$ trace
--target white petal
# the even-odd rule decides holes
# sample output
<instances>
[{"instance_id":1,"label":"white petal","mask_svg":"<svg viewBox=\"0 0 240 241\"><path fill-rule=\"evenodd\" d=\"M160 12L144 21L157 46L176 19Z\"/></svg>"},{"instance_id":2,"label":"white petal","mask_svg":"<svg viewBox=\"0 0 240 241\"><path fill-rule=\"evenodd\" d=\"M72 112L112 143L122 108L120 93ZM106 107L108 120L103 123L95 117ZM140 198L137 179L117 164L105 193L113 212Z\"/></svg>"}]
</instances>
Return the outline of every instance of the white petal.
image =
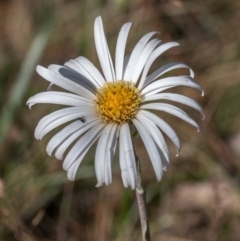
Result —
<instances>
[{"instance_id":1,"label":"white petal","mask_svg":"<svg viewBox=\"0 0 240 241\"><path fill-rule=\"evenodd\" d=\"M115 81L115 74L113 66L111 57L109 51L105 35L104 31L101 17L97 17L94 24L94 34L95 44L98 56L106 81Z\"/></svg>"},{"instance_id":2,"label":"white petal","mask_svg":"<svg viewBox=\"0 0 240 241\"><path fill-rule=\"evenodd\" d=\"M130 184L130 179L129 174L127 168L126 162L124 154L124 150L123 139L121 138L119 138L119 161L120 163L121 173L123 184L125 188L129 188L128 187ZM120 137L120 131L119 133L119 137Z\"/></svg>"},{"instance_id":3,"label":"white petal","mask_svg":"<svg viewBox=\"0 0 240 241\"><path fill-rule=\"evenodd\" d=\"M100 187L105 182L106 185L109 185L112 181L112 172L111 168L117 144L117 142L119 134L119 125L115 124L114 124L109 135L109 137L106 145L107 145L105 149L105 160L103 165L102 161L103 163L103 160L100 161L101 162L101 166L100 168L100 163L98 163L98 168L95 166L96 173L99 172L96 176L97 176L98 182L96 185L96 187ZM105 167L105 171L104 175L101 175L101 172L103 172L102 167L103 166ZM105 177L104 180L100 180L101 176ZM99 161L97 160L95 158L95 163L97 163Z\"/></svg>"},{"instance_id":4,"label":"white petal","mask_svg":"<svg viewBox=\"0 0 240 241\"><path fill-rule=\"evenodd\" d=\"M190 77L184 76L180 76L176 77L168 77L161 79L155 81L144 88L142 89L141 94L147 96L148 96L152 95L169 88L182 85L182 86L186 86L198 89L201 91L202 91L202 96L204 92L201 86L200 86L196 83Z\"/></svg>"},{"instance_id":5,"label":"white petal","mask_svg":"<svg viewBox=\"0 0 240 241\"><path fill-rule=\"evenodd\" d=\"M121 163L120 163L122 173L123 171L122 178L125 178L124 176L127 176L127 180L125 180L123 179L123 182L128 182L128 186L129 184L133 190L134 189L136 185L136 164L134 151L133 147L130 133L129 126L126 122L125 124L122 124L120 128L120 151L121 153L120 158L120 162L124 162L125 160L125 164ZM124 173L126 170L127 174Z\"/></svg>"},{"instance_id":6,"label":"white petal","mask_svg":"<svg viewBox=\"0 0 240 241\"><path fill-rule=\"evenodd\" d=\"M124 187L127 188L128 188L129 185L127 184L129 183L128 178L128 173L126 169L126 165L125 161L121 144L119 144L119 160L121 171L121 175Z\"/></svg>"},{"instance_id":7,"label":"white petal","mask_svg":"<svg viewBox=\"0 0 240 241\"><path fill-rule=\"evenodd\" d=\"M48 133L52 130L61 125L68 122L77 119L75 118L80 118L84 117L85 119L85 115L84 114L79 117L79 113L73 113L75 114L71 114L60 118L52 122L47 126L45 128L42 132L40 136L40 140L41 139Z\"/></svg>"},{"instance_id":8,"label":"white petal","mask_svg":"<svg viewBox=\"0 0 240 241\"><path fill-rule=\"evenodd\" d=\"M55 149L55 156L58 160L62 160L63 159L63 155L64 153L71 144L82 134L86 131L93 127L95 125L99 123L100 121L95 118L97 117L87 117L86 121L87 122L83 123L79 120L75 121L77 122L72 123L64 128L52 138L49 142L47 146L47 151L50 156Z\"/></svg>"},{"instance_id":9,"label":"white petal","mask_svg":"<svg viewBox=\"0 0 240 241\"><path fill-rule=\"evenodd\" d=\"M64 154L67 149L77 138L90 129L94 126L100 123L100 120L96 119L96 120L90 122L80 128L74 133L67 138L64 142L62 142L60 146L58 146L55 152L55 156L58 160L62 160Z\"/></svg>"},{"instance_id":10,"label":"white petal","mask_svg":"<svg viewBox=\"0 0 240 241\"><path fill-rule=\"evenodd\" d=\"M133 83L137 83L137 82L145 64L153 50L154 50L161 41L158 39L152 39L152 40L148 42L146 46L144 48L138 60L135 65L136 65L135 70L132 76L131 80Z\"/></svg>"},{"instance_id":11,"label":"white petal","mask_svg":"<svg viewBox=\"0 0 240 241\"><path fill-rule=\"evenodd\" d=\"M47 125L41 133L39 138L40 140L48 133L52 130L61 125L68 122L76 119L80 117L79 114L80 113L73 113L75 114L70 114L66 116L64 116L58 119L53 121Z\"/></svg>"},{"instance_id":12,"label":"white petal","mask_svg":"<svg viewBox=\"0 0 240 241\"><path fill-rule=\"evenodd\" d=\"M136 64L142 52L142 51L147 43L153 35L157 33L158 32L150 32L142 37L139 41L134 48L132 52L127 66L125 71L123 79L126 81L130 81L135 70L136 66Z\"/></svg>"},{"instance_id":13,"label":"white petal","mask_svg":"<svg viewBox=\"0 0 240 241\"><path fill-rule=\"evenodd\" d=\"M165 65L161 67L155 71L150 75L147 77L143 86L144 87L151 83L153 81L160 76L172 70L180 68L185 68L189 69L190 73L190 77L193 78L194 78L194 73L192 69L188 66L185 64L178 62L174 62L176 63L170 63Z\"/></svg>"},{"instance_id":14,"label":"white petal","mask_svg":"<svg viewBox=\"0 0 240 241\"><path fill-rule=\"evenodd\" d=\"M75 179L76 174L81 163L84 157L90 148L92 146L90 145L84 150L85 151L81 153L76 161L70 166L68 170L66 170L67 172L67 177L70 181L74 181ZM95 142L97 138L97 137L92 141Z\"/></svg>"},{"instance_id":15,"label":"white petal","mask_svg":"<svg viewBox=\"0 0 240 241\"><path fill-rule=\"evenodd\" d=\"M156 93L152 93L152 92L148 94L148 93L143 97L154 95L157 93L159 93L171 88L172 88L177 86L167 85L169 86L162 87L157 89Z\"/></svg>"},{"instance_id":16,"label":"white petal","mask_svg":"<svg viewBox=\"0 0 240 241\"><path fill-rule=\"evenodd\" d=\"M99 137L98 143L95 154L95 171L99 186L106 182L105 181L106 178L104 177L108 174L106 171L107 166L106 165L106 153L107 145L113 124L107 124L101 134L100 139ZM107 185L109 184L109 180L107 178Z\"/></svg>"},{"instance_id":17,"label":"white petal","mask_svg":"<svg viewBox=\"0 0 240 241\"><path fill-rule=\"evenodd\" d=\"M155 144L153 140L150 135L146 129L137 119L133 119L132 121L138 131L145 146L151 161L156 175L158 181L162 180L161 179L163 170L162 169L162 164L160 156Z\"/></svg>"},{"instance_id":18,"label":"white petal","mask_svg":"<svg viewBox=\"0 0 240 241\"><path fill-rule=\"evenodd\" d=\"M84 97L90 100L93 100L95 97L95 95L91 92L85 88L78 84L72 81L53 72L41 66L37 66L36 70L39 74L40 75L48 81L54 84L71 92L75 93Z\"/></svg>"},{"instance_id":19,"label":"white petal","mask_svg":"<svg viewBox=\"0 0 240 241\"><path fill-rule=\"evenodd\" d=\"M94 106L94 103L85 98L78 95L73 94L69 93L60 92L56 91L46 91L48 92L43 92L35 95L29 98L28 102L27 100L27 105L29 106L30 110L32 106L36 104L43 103L56 104L72 106Z\"/></svg>"},{"instance_id":20,"label":"white petal","mask_svg":"<svg viewBox=\"0 0 240 241\"><path fill-rule=\"evenodd\" d=\"M75 162L80 159L81 156L83 158L82 154L86 152L84 151L89 148L99 136L100 135L102 130L105 125L106 124L100 123L93 127L82 136L75 144L69 152L66 157L63 163L63 168L64 170L68 170L71 166Z\"/></svg>"},{"instance_id":21,"label":"white petal","mask_svg":"<svg viewBox=\"0 0 240 241\"><path fill-rule=\"evenodd\" d=\"M67 171L67 176L69 180L74 180L79 166L81 164L82 160L88 151L89 149L94 143L97 139L101 133L103 127L102 125L100 132L97 127L96 129L97 131L98 132L93 135L91 140L86 146L79 154L75 160L75 161L72 160L70 165ZM94 128L93 126L92 130ZM89 133L91 131L90 129ZM88 133L84 134L87 135L87 134ZM81 137L84 138L84 137L85 136ZM101 125L100 123L99 125Z\"/></svg>"},{"instance_id":22,"label":"white petal","mask_svg":"<svg viewBox=\"0 0 240 241\"><path fill-rule=\"evenodd\" d=\"M194 100L188 97L182 95L170 93L160 93L162 94L157 94L145 97L145 98L142 103L144 103L148 101L150 101L164 99L177 102L188 106L193 108L201 113L203 117L204 120L205 116L205 115L203 110L201 106Z\"/></svg>"},{"instance_id":23,"label":"white petal","mask_svg":"<svg viewBox=\"0 0 240 241\"><path fill-rule=\"evenodd\" d=\"M170 42L161 45L153 51L149 58L148 59L144 68L142 76L140 82L138 86L139 89L141 89L144 83L149 70L152 64L155 60L160 55L164 52L171 48L179 45L178 43L174 42Z\"/></svg>"},{"instance_id":24,"label":"white petal","mask_svg":"<svg viewBox=\"0 0 240 241\"><path fill-rule=\"evenodd\" d=\"M149 119L154 123L170 138L174 144L177 150L178 153L178 155L181 149L181 144L179 139L176 133L171 127L171 126L159 117L156 115L148 111L142 110L141 109L138 113L143 115Z\"/></svg>"},{"instance_id":25,"label":"white petal","mask_svg":"<svg viewBox=\"0 0 240 241\"><path fill-rule=\"evenodd\" d=\"M50 83L47 89L47 91L52 91L53 89L53 85L55 84Z\"/></svg>"},{"instance_id":26,"label":"white petal","mask_svg":"<svg viewBox=\"0 0 240 241\"><path fill-rule=\"evenodd\" d=\"M105 81L102 75L99 71L93 64L93 63L86 58L81 56L73 60L71 60L64 64L67 66L74 69L74 70L79 72L83 74L84 75L98 86L102 86L105 82Z\"/></svg>"},{"instance_id":27,"label":"white petal","mask_svg":"<svg viewBox=\"0 0 240 241\"><path fill-rule=\"evenodd\" d=\"M48 66L48 69L53 72L60 76L68 79L82 86L93 93L97 92L96 91L96 86L88 79L83 75L82 74L64 66L62 66L53 64Z\"/></svg>"},{"instance_id":28,"label":"white petal","mask_svg":"<svg viewBox=\"0 0 240 241\"><path fill-rule=\"evenodd\" d=\"M182 110L181 109L169 104L152 103L150 104L146 104L141 106L140 108L143 109L150 109L163 111L171 114L174 115L190 124L197 128L198 132L199 130L199 126L187 113Z\"/></svg>"},{"instance_id":29,"label":"white petal","mask_svg":"<svg viewBox=\"0 0 240 241\"><path fill-rule=\"evenodd\" d=\"M60 145L61 143L62 142L73 133L79 129L82 125L84 123L82 123L78 120L70 124L64 128L52 137L48 143L46 150L49 156L51 156L53 151L54 151L56 147Z\"/></svg>"},{"instance_id":30,"label":"white petal","mask_svg":"<svg viewBox=\"0 0 240 241\"><path fill-rule=\"evenodd\" d=\"M35 132L38 132L38 128L40 129L44 129L46 125L48 125L52 121L61 117L67 115L74 113L78 113L80 111L80 107L68 107L70 108L66 108L55 111L47 115L40 119L36 128Z\"/></svg>"},{"instance_id":31,"label":"white petal","mask_svg":"<svg viewBox=\"0 0 240 241\"><path fill-rule=\"evenodd\" d=\"M92 82L92 83L95 87L99 87L99 85L95 80L88 72L79 62L74 59L75 60L70 59L72 60L67 61L64 65L69 68L77 72L88 79L88 80Z\"/></svg>"},{"instance_id":32,"label":"white petal","mask_svg":"<svg viewBox=\"0 0 240 241\"><path fill-rule=\"evenodd\" d=\"M112 155L114 156L116 149L118 141L120 130L120 128L118 124L112 138Z\"/></svg>"},{"instance_id":33,"label":"white petal","mask_svg":"<svg viewBox=\"0 0 240 241\"><path fill-rule=\"evenodd\" d=\"M127 54L124 58L123 69L122 77L123 76L126 70L126 68L128 64L131 54Z\"/></svg>"},{"instance_id":34,"label":"white petal","mask_svg":"<svg viewBox=\"0 0 240 241\"><path fill-rule=\"evenodd\" d=\"M152 138L160 149L161 151L164 155L163 160L164 158L164 163L170 164L169 153L167 145L162 134L155 124L148 118L143 115L144 114L138 113L136 117L144 126L147 130L151 136ZM161 152L160 155L161 157Z\"/></svg>"},{"instance_id":35,"label":"white petal","mask_svg":"<svg viewBox=\"0 0 240 241\"><path fill-rule=\"evenodd\" d=\"M95 110L91 107L71 107L63 109L54 112L42 118L39 122L35 130L35 138L38 139L42 139L43 136L53 129L62 124L74 119L85 117L88 115L96 115Z\"/></svg>"},{"instance_id":36,"label":"white petal","mask_svg":"<svg viewBox=\"0 0 240 241\"><path fill-rule=\"evenodd\" d=\"M129 31L131 27L132 23L127 23L123 25L119 33L116 46L115 61L116 79L118 80L122 80L123 76L123 67L125 48Z\"/></svg>"},{"instance_id":37,"label":"white petal","mask_svg":"<svg viewBox=\"0 0 240 241\"><path fill-rule=\"evenodd\" d=\"M101 87L105 82L105 80L102 75L99 71L94 65L93 63L86 58L82 56L81 56L77 58L76 57L76 61L78 61L94 79Z\"/></svg>"},{"instance_id":38,"label":"white petal","mask_svg":"<svg viewBox=\"0 0 240 241\"><path fill-rule=\"evenodd\" d=\"M106 156L105 154L106 159L105 170L105 182L107 185L111 183L112 183L112 173L111 168L115 152L116 148L118 135L119 131L119 126L116 124L114 124L110 134L109 137L106 150Z\"/></svg>"}]
</instances>

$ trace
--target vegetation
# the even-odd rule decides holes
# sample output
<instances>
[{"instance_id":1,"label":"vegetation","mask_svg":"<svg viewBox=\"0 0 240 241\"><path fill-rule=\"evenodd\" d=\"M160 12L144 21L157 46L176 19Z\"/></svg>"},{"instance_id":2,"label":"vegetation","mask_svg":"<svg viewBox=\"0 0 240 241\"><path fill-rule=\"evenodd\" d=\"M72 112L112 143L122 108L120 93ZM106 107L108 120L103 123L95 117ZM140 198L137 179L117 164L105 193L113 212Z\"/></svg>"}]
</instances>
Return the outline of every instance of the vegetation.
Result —
<instances>
[{"instance_id":1,"label":"vegetation","mask_svg":"<svg viewBox=\"0 0 240 241\"><path fill-rule=\"evenodd\" d=\"M58 107L51 105L34 106L34 111L30 111L25 104L27 99L34 94L47 90L48 83L35 73L35 69L38 64L47 66L53 63L62 65L68 60L80 55L85 56L99 67L93 39L93 24L96 16L102 16L110 50L113 56L118 32L123 23L133 20L134 24L131 30L127 47L128 53L141 36L150 31L156 30L161 32L160 38L165 42L173 40L180 43L180 47L170 50L156 61L153 67L160 66L169 62L178 61L188 64L195 72L195 81L205 89L205 96L201 97L199 91L184 87L177 88L177 92L183 93L201 103L206 113L206 119L202 122L200 114L189 108L182 107L200 123L201 130L198 134L193 127L178 119L166 114L161 115L178 133L182 143L182 150L179 157L175 157L176 152L171 142L167 139L171 152L172 164L164 176L161 182L157 183L152 167L140 138L136 135L136 150L141 160L144 184L146 188L152 240L175 241L239 241L240 209L240 114L239 109L240 97L240 27L239 0L211 0L207 1L175 0L170 1L138 0L97 1L91 0L57 0L51 1L7 0L0 2L0 98L1 102L0 121L0 240L5 241L67 241L109 240L120 241L127 240L132 241L142 239L135 193L123 187L117 157L113 167L113 185L95 188L96 180L94 170L94 148L90 150L80 168L75 182L68 181L61 165L54 157L48 157L45 148L51 133L40 142L35 139L33 133L39 119Z\"/></svg>"}]
</instances>

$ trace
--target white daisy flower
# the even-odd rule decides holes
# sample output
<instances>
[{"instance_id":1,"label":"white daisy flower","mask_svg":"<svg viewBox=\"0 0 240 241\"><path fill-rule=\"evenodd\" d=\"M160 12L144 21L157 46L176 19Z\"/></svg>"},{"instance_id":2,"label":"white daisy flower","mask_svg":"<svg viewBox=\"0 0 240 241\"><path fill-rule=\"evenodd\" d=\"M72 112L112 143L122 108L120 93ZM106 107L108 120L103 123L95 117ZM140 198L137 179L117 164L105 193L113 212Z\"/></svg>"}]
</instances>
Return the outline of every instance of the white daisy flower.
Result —
<instances>
[{"instance_id":1,"label":"white daisy flower","mask_svg":"<svg viewBox=\"0 0 240 241\"><path fill-rule=\"evenodd\" d=\"M104 184L109 185L112 181L112 174L111 167L117 144L119 141L119 156L122 179L125 187L136 188L136 167L135 156L129 124L133 123L143 141L153 166L158 181L160 181L164 171L170 163L168 148L161 132L162 131L171 139L179 153L181 146L179 139L174 130L163 120L158 116L149 111L154 110L164 111L178 117L199 129L199 125L184 111L170 104L159 102L163 99L187 105L198 111L204 116L201 106L193 99L177 94L162 92L175 86L187 86L199 89L203 93L203 89L193 81L194 74L191 68L182 63L176 62L164 65L149 75L148 72L153 62L164 52L171 48L180 45L175 42L161 44L161 40L152 37L159 33L151 32L143 36L136 45L131 53L124 57L127 38L132 23L127 23L122 26L117 40L115 58L115 69L114 67L105 36L101 17L97 17L94 26L94 36L96 48L103 74L103 76L89 60L82 56L67 62L63 66L51 65L47 68L38 65L36 71L50 83L50 87L56 85L70 92L49 91L40 93L30 98L27 102L30 108L35 104L42 103L61 104L69 107L51 113L40 120L35 130L35 139L41 139L49 132L60 125L71 122L51 138L46 149L50 156L54 153L56 159L63 160L63 168L67 171L67 175L70 180L74 180L78 168L87 152L94 142L98 140L95 156L95 169L98 185ZM169 71L181 68L188 68L191 76L160 77ZM71 148L66 155L67 148L73 144Z\"/></svg>"}]
</instances>

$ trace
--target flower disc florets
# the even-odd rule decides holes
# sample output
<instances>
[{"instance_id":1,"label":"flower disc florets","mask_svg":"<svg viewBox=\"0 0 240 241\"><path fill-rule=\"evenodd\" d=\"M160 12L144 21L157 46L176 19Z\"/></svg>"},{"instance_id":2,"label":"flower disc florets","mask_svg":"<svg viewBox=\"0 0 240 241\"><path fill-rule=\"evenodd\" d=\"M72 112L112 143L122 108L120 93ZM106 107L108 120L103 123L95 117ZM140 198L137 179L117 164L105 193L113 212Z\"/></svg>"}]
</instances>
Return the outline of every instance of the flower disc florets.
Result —
<instances>
[{"instance_id":1,"label":"flower disc florets","mask_svg":"<svg viewBox=\"0 0 240 241\"><path fill-rule=\"evenodd\" d=\"M113 122L120 123L124 123L128 122L133 118L134 118L141 102L141 96L138 90L133 83L120 80L115 82L106 82L106 84L98 90L95 102L97 107L97 111L99 114L102 120L108 123Z\"/></svg>"}]
</instances>

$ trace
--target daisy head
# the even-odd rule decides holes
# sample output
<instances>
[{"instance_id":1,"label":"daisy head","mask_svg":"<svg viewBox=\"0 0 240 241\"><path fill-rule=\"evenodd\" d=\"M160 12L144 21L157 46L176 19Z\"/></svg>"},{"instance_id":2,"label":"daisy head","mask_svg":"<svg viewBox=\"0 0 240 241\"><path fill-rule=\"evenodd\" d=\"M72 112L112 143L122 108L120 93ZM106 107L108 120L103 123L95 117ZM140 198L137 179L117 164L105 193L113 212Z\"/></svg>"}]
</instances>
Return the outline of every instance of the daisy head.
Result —
<instances>
[{"instance_id":1,"label":"daisy head","mask_svg":"<svg viewBox=\"0 0 240 241\"><path fill-rule=\"evenodd\" d=\"M98 185L112 183L112 172L111 168L117 145L119 146L119 159L123 183L125 187L135 188L137 175L134 149L129 125L133 124L143 141L154 169L158 181L160 181L164 170L166 170L170 163L169 152L162 131L171 139L179 153L181 145L178 137L174 130L162 119L150 111L154 110L163 111L178 117L199 129L198 125L186 112L171 104L161 103L161 99L183 104L193 108L201 113L204 118L204 113L200 105L194 100L179 94L167 93L166 90L178 86L186 86L198 89L203 93L202 88L193 80L194 74L191 68L181 62L174 62L162 66L149 75L149 70L153 62L164 52L171 48L180 45L175 42L162 43L156 36L159 32L151 32L143 36L138 42L130 54L125 55L125 48L129 31L133 23L127 23L122 26L117 39L114 65L109 51L104 31L101 17L97 17L94 24L94 38L97 53L101 67L102 73L87 59L81 56L67 62L63 66L51 65L47 68L37 65L37 72L50 83L48 91L37 94L26 101L29 107L39 103L58 104L68 106L43 117L39 122L35 130L35 137L40 140L48 133L55 128L66 123L68 124L50 139L46 149L50 157L53 153L56 158L63 161L63 168L67 171L67 175L70 180L74 180L79 166L84 157L94 142L98 141L95 153L95 169ZM165 73L178 68L185 68L189 70L189 75L162 77ZM55 91L51 90L54 84L68 92Z\"/></svg>"}]
</instances>

